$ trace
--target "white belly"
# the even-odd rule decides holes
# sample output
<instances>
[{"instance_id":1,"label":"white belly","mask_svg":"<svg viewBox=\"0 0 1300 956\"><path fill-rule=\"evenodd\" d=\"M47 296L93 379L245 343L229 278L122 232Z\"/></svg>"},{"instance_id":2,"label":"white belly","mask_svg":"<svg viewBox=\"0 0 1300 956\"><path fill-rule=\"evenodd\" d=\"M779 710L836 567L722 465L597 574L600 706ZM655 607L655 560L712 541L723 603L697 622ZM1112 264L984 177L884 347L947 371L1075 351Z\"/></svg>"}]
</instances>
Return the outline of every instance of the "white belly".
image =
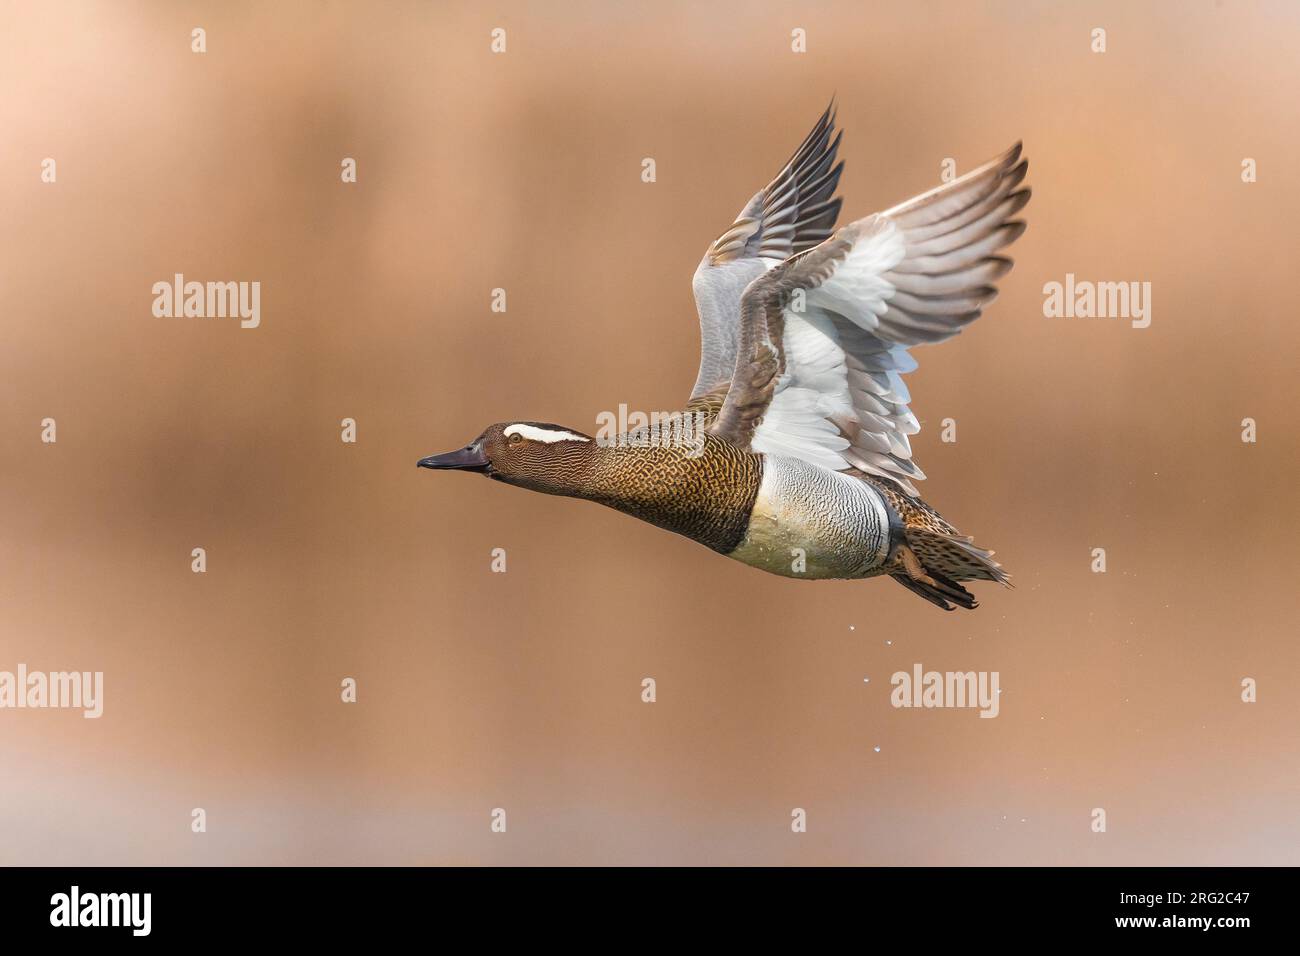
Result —
<instances>
[{"instance_id":1,"label":"white belly","mask_svg":"<svg viewBox=\"0 0 1300 956\"><path fill-rule=\"evenodd\" d=\"M745 537L730 557L766 571L794 578L858 578L880 573L888 557L890 543L889 510L882 496L866 482L788 456L764 455L764 473Z\"/></svg>"}]
</instances>

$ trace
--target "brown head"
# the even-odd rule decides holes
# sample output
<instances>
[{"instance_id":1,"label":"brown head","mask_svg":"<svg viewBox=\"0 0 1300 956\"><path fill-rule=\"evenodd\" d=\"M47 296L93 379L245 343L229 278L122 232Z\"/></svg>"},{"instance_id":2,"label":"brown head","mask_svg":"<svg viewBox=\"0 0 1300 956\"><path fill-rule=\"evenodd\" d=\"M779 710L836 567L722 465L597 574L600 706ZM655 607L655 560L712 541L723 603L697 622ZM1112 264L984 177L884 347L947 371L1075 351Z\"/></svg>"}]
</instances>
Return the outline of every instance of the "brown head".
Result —
<instances>
[{"instance_id":1,"label":"brown head","mask_svg":"<svg viewBox=\"0 0 1300 956\"><path fill-rule=\"evenodd\" d=\"M462 449L421 459L417 466L440 470L457 470L477 472L501 481L549 494L579 495L588 481L597 446L593 439L576 431L552 424L533 422L505 422L491 425L476 439Z\"/></svg>"}]
</instances>

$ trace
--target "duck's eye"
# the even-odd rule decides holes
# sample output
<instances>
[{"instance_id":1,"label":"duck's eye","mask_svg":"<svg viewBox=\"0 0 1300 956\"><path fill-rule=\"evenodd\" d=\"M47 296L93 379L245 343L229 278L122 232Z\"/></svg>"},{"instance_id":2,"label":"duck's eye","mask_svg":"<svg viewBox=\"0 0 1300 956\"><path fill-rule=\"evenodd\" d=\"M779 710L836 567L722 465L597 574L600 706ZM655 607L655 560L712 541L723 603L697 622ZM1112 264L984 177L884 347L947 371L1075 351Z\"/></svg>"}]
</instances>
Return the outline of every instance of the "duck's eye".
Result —
<instances>
[{"instance_id":1,"label":"duck's eye","mask_svg":"<svg viewBox=\"0 0 1300 956\"><path fill-rule=\"evenodd\" d=\"M508 442L511 446L522 444L524 439L522 435L518 433L513 433L508 438Z\"/></svg>"}]
</instances>

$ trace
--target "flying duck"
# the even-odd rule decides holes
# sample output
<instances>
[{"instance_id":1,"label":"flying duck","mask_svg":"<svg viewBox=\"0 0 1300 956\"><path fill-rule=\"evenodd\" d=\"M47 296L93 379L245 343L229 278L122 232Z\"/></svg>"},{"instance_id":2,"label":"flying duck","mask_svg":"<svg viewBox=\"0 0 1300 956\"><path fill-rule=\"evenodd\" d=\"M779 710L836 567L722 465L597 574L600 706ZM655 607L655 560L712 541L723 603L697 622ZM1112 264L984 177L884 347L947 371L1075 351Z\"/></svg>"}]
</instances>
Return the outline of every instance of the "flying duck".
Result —
<instances>
[{"instance_id":1,"label":"flying duck","mask_svg":"<svg viewBox=\"0 0 1300 956\"><path fill-rule=\"evenodd\" d=\"M853 579L886 575L943 610L978 606L961 581L984 580L1010 585L1003 567L921 500L914 483L926 477L913 460L908 436L920 431L902 375L917 368L909 348L954 337L996 297L994 283L1012 268L1012 260L994 254L1022 235L1026 223L1013 218L1030 198L1020 144L963 176L886 210L835 228L842 200L835 195L842 168L832 105L776 177L746 204L734 222L709 246L692 279L703 344L697 379L678 425L700 423L702 429L636 429L611 441L552 424L524 420L494 424L460 450L421 459L419 467L471 471L534 491L592 500L688 538L753 567L792 578Z\"/></svg>"}]
</instances>

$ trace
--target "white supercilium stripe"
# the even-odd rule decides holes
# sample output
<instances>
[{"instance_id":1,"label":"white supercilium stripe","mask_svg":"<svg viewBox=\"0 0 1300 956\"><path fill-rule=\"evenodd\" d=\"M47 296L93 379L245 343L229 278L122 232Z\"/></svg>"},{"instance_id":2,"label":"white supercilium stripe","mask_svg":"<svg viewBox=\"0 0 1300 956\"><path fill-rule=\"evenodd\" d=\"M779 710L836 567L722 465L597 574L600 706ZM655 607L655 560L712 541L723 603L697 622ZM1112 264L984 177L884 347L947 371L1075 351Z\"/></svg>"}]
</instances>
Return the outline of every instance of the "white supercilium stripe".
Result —
<instances>
[{"instance_id":1,"label":"white supercilium stripe","mask_svg":"<svg viewBox=\"0 0 1300 956\"><path fill-rule=\"evenodd\" d=\"M587 437L563 430L552 430L526 424L512 424L503 431L506 437L518 434L528 439L548 443L553 443L561 441L576 441L587 442L591 440Z\"/></svg>"}]
</instances>

